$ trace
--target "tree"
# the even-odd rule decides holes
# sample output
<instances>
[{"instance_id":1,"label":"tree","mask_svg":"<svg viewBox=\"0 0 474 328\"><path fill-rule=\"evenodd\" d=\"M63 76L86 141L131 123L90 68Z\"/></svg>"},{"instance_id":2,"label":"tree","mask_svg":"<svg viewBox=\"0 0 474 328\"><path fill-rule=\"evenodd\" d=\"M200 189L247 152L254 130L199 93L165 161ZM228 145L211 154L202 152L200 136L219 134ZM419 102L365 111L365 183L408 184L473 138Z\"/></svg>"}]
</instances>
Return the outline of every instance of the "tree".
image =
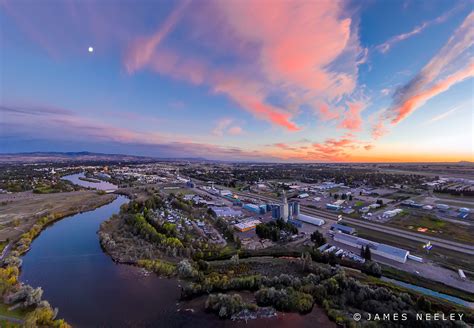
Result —
<instances>
[{"instance_id":1,"label":"tree","mask_svg":"<svg viewBox=\"0 0 474 328\"><path fill-rule=\"evenodd\" d=\"M344 192L341 196L341 200L342 198L343 200L347 199L347 196Z\"/></svg>"},{"instance_id":2,"label":"tree","mask_svg":"<svg viewBox=\"0 0 474 328\"><path fill-rule=\"evenodd\" d=\"M365 253L364 256L365 260L370 261L371 261L371 252L370 247L367 246L365 249Z\"/></svg>"},{"instance_id":3,"label":"tree","mask_svg":"<svg viewBox=\"0 0 474 328\"><path fill-rule=\"evenodd\" d=\"M376 203L380 205L381 206L383 206L383 200L381 199L377 199Z\"/></svg>"},{"instance_id":4,"label":"tree","mask_svg":"<svg viewBox=\"0 0 474 328\"><path fill-rule=\"evenodd\" d=\"M311 241L313 241L317 247L318 247L326 243L326 240L322 233L317 230L311 234Z\"/></svg>"},{"instance_id":5,"label":"tree","mask_svg":"<svg viewBox=\"0 0 474 328\"><path fill-rule=\"evenodd\" d=\"M361 257L365 259L365 248L363 245L361 248L360 255Z\"/></svg>"},{"instance_id":6,"label":"tree","mask_svg":"<svg viewBox=\"0 0 474 328\"><path fill-rule=\"evenodd\" d=\"M334 199L337 200L338 198L338 194L334 194Z\"/></svg>"},{"instance_id":7,"label":"tree","mask_svg":"<svg viewBox=\"0 0 474 328\"><path fill-rule=\"evenodd\" d=\"M351 195L349 195L349 201L352 201L353 200L353 196Z\"/></svg>"},{"instance_id":8,"label":"tree","mask_svg":"<svg viewBox=\"0 0 474 328\"><path fill-rule=\"evenodd\" d=\"M364 273L377 277L381 277L382 273L382 270L379 264L375 262L371 261L366 261L363 266L361 271Z\"/></svg>"}]
</instances>

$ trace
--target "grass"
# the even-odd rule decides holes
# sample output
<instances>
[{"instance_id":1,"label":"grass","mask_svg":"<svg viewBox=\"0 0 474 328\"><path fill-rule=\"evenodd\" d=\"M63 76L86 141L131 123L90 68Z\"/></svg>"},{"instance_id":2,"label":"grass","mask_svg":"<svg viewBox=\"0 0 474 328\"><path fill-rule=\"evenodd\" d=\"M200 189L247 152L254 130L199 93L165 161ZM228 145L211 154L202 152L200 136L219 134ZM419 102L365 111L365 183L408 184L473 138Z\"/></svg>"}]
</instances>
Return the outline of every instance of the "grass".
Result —
<instances>
[{"instance_id":1,"label":"grass","mask_svg":"<svg viewBox=\"0 0 474 328\"><path fill-rule=\"evenodd\" d=\"M445 221L429 215L417 215L414 213L407 213L404 215L400 215L392 219L388 224L397 227L415 231L419 228L426 228L429 230L423 233L439 237L451 240L470 244L474 243L473 237L474 231L474 226L454 223ZM429 236L426 237L429 239Z\"/></svg>"},{"instance_id":2,"label":"grass","mask_svg":"<svg viewBox=\"0 0 474 328\"><path fill-rule=\"evenodd\" d=\"M362 201L357 201L356 203L355 201L354 207L360 207L364 205L364 202Z\"/></svg>"},{"instance_id":3,"label":"grass","mask_svg":"<svg viewBox=\"0 0 474 328\"><path fill-rule=\"evenodd\" d=\"M192 189L182 188L179 188L175 189L164 189L163 191L168 194L173 193L176 195L181 194L185 195L190 194L195 194Z\"/></svg>"},{"instance_id":4,"label":"grass","mask_svg":"<svg viewBox=\"0 0 474 328\"><path fill-rule=\"evenodd\" d=\"M424 294L405 287L399 286L389 282L383 281L378 278L369 276L365 279L365 283L373 286L384 287L400 293L407 293L412 296L413 299L417 299L418 297L422 296L426 299L430 300L432 304L436 304L442 307L441 311L449 313L457 312L461 312L470 316L472 315L472 309L463 306L449 301L444 299L429 295Z\"/></svg>"},{"instance_id":5,"label":"grass","mask_svg":"<svg viewBox=\"0 0 474 328\"><path fill-rule=\"evenodd\" d=\"M434 281L403 271L399 270L395 268L384 265L382 265L383 276L405 282L415 285L433 290L442 293L460 298L467 301L474 302L474 294L458 289L451 287L439 282Z\"/></svg>"},{"instance_id":6,"label":"grass","mask_svg":"<svg viewBox=\"0 0 474 328\"><path fill-rule=\"evenodd\" d=\"M386 243L390 245L408 250L415 255L420 255L425 258L441 265L446 268L456 271L460 268L470 271L474 271L474 263L472 260L472 256L438 247L434 247L428 254L423 248L422 243L399 237L386 234L379 232L357 227L358 236L378 242Z\"/></svg>"},{"instance_id":7,"label":"grass","mask_svg":"<svg viewBox=\"0 0 474 328\"><path fill-rule=\"evenodd\" d=\"M0 304L0 315L2 315L19 319L24 319L28 311L23 309L17 309L10 311L7 309L11 306L1 303Z\"/></svg>"}]
</instances>

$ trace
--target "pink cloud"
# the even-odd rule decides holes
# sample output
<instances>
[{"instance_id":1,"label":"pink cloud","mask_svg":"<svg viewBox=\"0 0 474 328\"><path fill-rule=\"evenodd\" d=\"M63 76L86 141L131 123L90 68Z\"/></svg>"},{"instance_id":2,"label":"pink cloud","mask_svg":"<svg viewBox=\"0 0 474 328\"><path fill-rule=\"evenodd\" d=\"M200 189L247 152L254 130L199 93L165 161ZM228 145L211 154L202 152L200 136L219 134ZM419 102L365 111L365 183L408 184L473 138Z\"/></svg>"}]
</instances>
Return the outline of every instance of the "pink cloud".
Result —
<instances>
[{"instance_id":1,"label":"pink cloud","mask_svg":"<svg viewBox=\"0 0 474 328\"><path fill-rule=\"evenodd\" d=\"M235 124L234 120L230 118L224 118L217 121L216 125L213 130L212 133L217 136L222 136L225 134L233 135L234 136L239 135L243 133L243 129L239 126Z\"/></svg>"},{"instance_id":2,"label":"pink cloud","mask_svg":"<svg viewBox=\"0 0 474 328\"><path fill-rule=\"evenodd\" d=\"M235 126L231 127L228 131L230 135L241 135L243 133L243 129L239 126Z\"/></svg>"},{"instance_id":3,"label":"pink cloud","mask_svg":"<svg viewBox=\"0 0 474 328\"><path fill-rule=\"evenodd\" d=\"M345 114L344 119L340 122L339 127L341 127L353 131L360 131L362 123L361 112L366 108L366 104L360 101L358 102L347 102L348 109Z\"/></svg>"},{"instance_id":4,"label":"pink cloud","mask_svg":"<svg viewBox=\"0 0 474 328\"><path fill-rule=\"evenodd\" d=\"M379 120L373 125L372 130L372 137L375 139L377 139L381 137L387 133L388 131L385 126L384 122L380 117Z\"/></svg>"},{"instance_id":5,"label":"pink cloud","mask_svg":"<svg viewBox=\"0 0 474 328\"><path fill-rule=\"evenodd\" d=\"M470 77L474 77L474 62L472 62L464 68L438 82L430 88L423 90L416 94L406 99L404 99L402 103L394 109L394 116L390 123L396 124L405 118L428 100L445 91L455 84L460 82Z\"/></svg>"},{"instance_id":6,"label":"pink cloud","mask_svg":"<svg viewBox=\"0 0 474 328\"><path fill-rule=\"evenodd\" d=\"M139 146L145 146L149 152L157 151L159 155L182 157L184 153L194 156L205 156L209 158L256 160L254 159L267 160L274 158L270 155L263 152L242 149L234 146L221 146L205 143L179 135L173 134L171 137L152 132L135 131L131 129L118 127L111 124L100 123L93 119L84 117L70 110L45 106L41 107L25 106L21 107L0 105L0 115L2 119L2 126L7 127L4 131L0 128L0 139L6 135L16 135L33 140L37 139L44 140L58 140L59 135L62 142L75 142L106 143ZM36 126L40 126L43 128L38 130Z\"/></svg>"},{"instance_id":7,"label":"pink cloud","mask_svg":"<svg viewBox=\"0 0 474 328\"><path fill-rule=\"evenodd\" d=\"M183 12L190 2L189 0L185 0L179 4L165 20L158 30L152 35L148 37L141 37L135 40L127 52L124 59L126 68L129 73L132 73L146 66L150 61L157 47L173 29L181 17Z\"/></svg>"},{"instance_id":8,"label":"pink cloud","mask_svg":"<svg viewBox=\"0 0 474 328\"><path fill-rule=\"evenodd\" d=\"M355 29L351 31L352 20L346 15L343 2L319 1L298 3L278 0L273 2L271 8L264 2L244 2L231 0L226 2L210 1L196 9L183 26L191 32L187 37L190 43L196 43L209 49L205 60L178 49L166 49L160 42L177 20L175 15L168 19L152 36L145 39L141 38L132 43L124 64L129 72L134 72L137 67L147 67L161 74L200 85L208 85L213 92L225 94L243 109L257 117L289 131L297 131L301 128L293 121L301 104L332 103L353 92L357 82L357 67L361 61L356 58L361 51ZM223 54L234 59L232 69L217 67L212 59ZM277 91L286 101L286 105L276 106L267 102L268 96ZM321 118L336 118L339 114L330 112L328 107L318 106L313 109L322 108ZM344 56L344 60L336 61Z\"/></svg>"},{"instance_id":9,"label":"pink cloud","mask_svg":"<svg viewBox=\"0 0 474 328\"><path fill-rule=\"evenodd\" d=\"M431 59L408 83L401 87L394 93L392 106L381 115L375 123L373 127L372 134L375 139L388 132L384 126L388 120L393 126L399 123L432 98L448 90L454 85L474 76L474 62L471 58L470 50L474 44L474 29L472 29L474 22L474 12L471 12L454 32L438 53L435 54Z\"/></svg>"}]
</instances>

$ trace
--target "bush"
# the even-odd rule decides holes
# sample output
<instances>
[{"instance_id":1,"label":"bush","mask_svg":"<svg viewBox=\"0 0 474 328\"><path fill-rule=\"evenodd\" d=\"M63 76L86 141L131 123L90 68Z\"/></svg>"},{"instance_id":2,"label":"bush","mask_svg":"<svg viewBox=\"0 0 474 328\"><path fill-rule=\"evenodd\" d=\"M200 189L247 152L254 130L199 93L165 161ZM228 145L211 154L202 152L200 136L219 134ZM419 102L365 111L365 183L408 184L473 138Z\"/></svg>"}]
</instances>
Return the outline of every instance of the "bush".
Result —
<instances>
[{"instance_id":1,"label":"bush","mask_svg":"<svg viewBox=\"0 0 474 328\"><path fill-rule=\"evenodd\" d=\"M163 275L170 276L174 274L176 268L174 264L165 261L159 260L138 260L137 264L142 267L146 268L147 270L152 271L158 274Z\"/></svg>"},{"instance_id":2,"label":"bush","mask_svg":"<svg viewBox=\"0 0 474 328\"><path fill-rule=\"evenodd\" d=\"M192 267L191 263L187 260L185 259L181 261L177 265L176 269L177 273L180 278L192 278L198 275L198 271Z\"/></svg>"},{"instance_id":3,"label":"bush","mask_svg":"<svg viewBox=\"0 0 474 328\"><path fill-rule=\"evenodd\" d=\"M220 318L229 318L233 315L238 313L245 309L250 309L255 310L255 305L245 303L240 295L236 294L229 295L225 294L211 294L207 299L205 305L206 310L212 312L217 313Z\"/></svg>"},{"instance_id":4,"label":"bush","mask_svg":"<svg viewBox=\"0 0 474 328\"><path fill-rule=\"evenodd\" d=\"M369 275L371 275L377 277L381 277L382 273L382 270L379 264L375 262L371 261L366 261L363 266L361 271Z\"/></svg>"},{"instance_id":5,"label":"bush","mask_svg":"<svg viewBox=\"0 0 474 328\"><path fill-rule=\"evenodd\" d=\"M265 288L261 289L255 294L256 300L258 305L263 306L272 306L281 311L294 312L306 313L311 311L314 302L313 297L309 294L304 293L296 290L291 287L286 288L278 290L273 287L269 288Z\"/></svg>"}]
</instances>

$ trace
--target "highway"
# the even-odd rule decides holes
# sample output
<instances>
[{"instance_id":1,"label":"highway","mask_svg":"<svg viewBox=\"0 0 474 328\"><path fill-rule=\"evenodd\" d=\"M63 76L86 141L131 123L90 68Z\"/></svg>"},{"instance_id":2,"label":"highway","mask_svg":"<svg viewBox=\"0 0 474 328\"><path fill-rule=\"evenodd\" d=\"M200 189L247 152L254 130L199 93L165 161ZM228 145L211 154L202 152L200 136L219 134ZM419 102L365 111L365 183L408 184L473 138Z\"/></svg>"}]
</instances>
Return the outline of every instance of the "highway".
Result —
<instances>
[{"instance_id":1,"label":"highway","mask_svg":"<svg viewBox=\"0 0 474 328\"><path fill-rule=\"evenodd\" d=\"M363 221L343 216L343 221L349 223L352 225L379 232L422 243L430 241L433 246L471 255L474 255L474 246L461 243L449 240L442 239L438 237L429 236L405 230L366 221ZM303 214L312 215L330 221L327 223L335 223L338 219L339 213L337 214L330 213L326 211L310 208L306 206L301 206L301 211ZM280 200L275 198L250 193L240 192L236 192L234 193L242 197L247 197L261 200L267 202L276 203L280 203Z\"/></svg>"}]
</instances>

